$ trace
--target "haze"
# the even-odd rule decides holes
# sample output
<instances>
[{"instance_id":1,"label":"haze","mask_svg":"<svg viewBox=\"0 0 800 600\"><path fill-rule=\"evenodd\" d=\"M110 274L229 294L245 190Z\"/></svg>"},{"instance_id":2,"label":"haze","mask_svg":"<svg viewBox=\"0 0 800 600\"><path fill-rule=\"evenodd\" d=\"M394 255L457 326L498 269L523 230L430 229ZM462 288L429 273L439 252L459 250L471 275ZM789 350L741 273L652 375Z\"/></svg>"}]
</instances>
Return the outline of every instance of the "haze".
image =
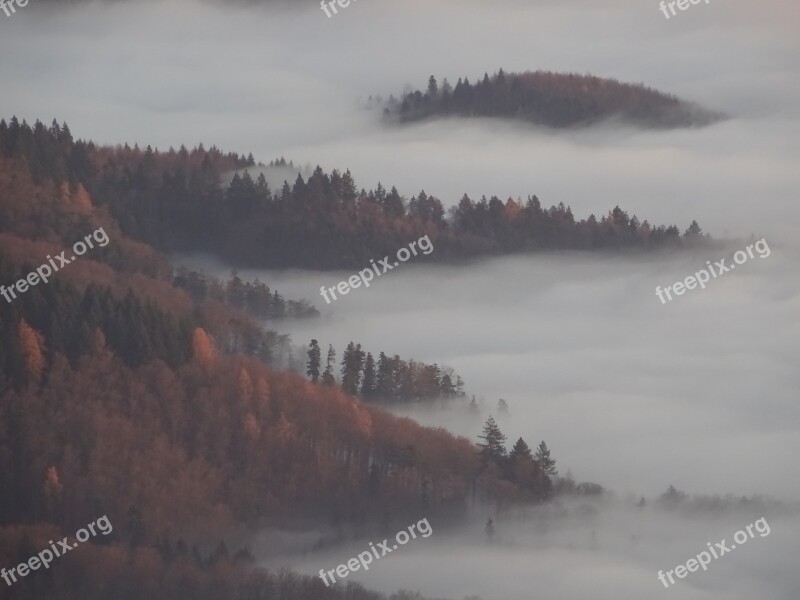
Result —
<instances>
[{"instance_id":1,"label":"haze","mask_svg":"<svg viewBox=\"0 0 800 600\"><path fill-rule=\"evenodd\" d=\"M616 495L606 500L547 507L497 519L498 542L489 548L481 533L488 511L458 532L433 523L433 537L413 542L357 579L372 589L390 592L403 587L454 599L478 593L484 600L637 599L664 594L676 599L795 600L800 589L796 566L800 480L794 461L800 450L798 272L800 81L797 2L704 2L666 21L654 0L648 2L359 0L329 20L313 0L292 7L215 2L31 3L11 18L0 16L0 95L4 117L67 121L74 135L100 143L152 145L164 150L203 143L268 161L282 155L298 164L351 170L359 187L394 186L407 198L423 189L451 206L463 196L539 197L544 205L567 203L579 219L617 206L642 219L686 228L694 218L715 237L765 237L772 252L662 306L654 292L743 247L732 241L726 250L638 257L559 253L489 260L463 267L403 266L327 306L318 291L348 277L353 272L240 271L245 278L259 277L288 297L310 299L324 313L321 319L278 324L299 345L315 338L340 350L352 339L368 350L452 366L466 380L466 391L482 399L480 416L462 410L396 411L474 439L502 396L511 410L497 420L511 442L522 435L531 446L546 439L561 472L599 483ZM540 69L594 74L647 85L731 114L730 120L702 129L649 132L611 124L580 131L554 131L494 120L440 121L393 129L380 124L380 111L364 109L368 96L425 87L428 76L476 79L501 67L510 72ZM656 576L765 515L772 535L756 539L664 592ZM308 556L309 541L287 532L284 546L263 542L259 556L270 566L287 565L311 573L340 564L364 548L364 539ZM666 512L653 507L653 499L670 485L692 494L766 495L785 503L704 513ZM234 267L202 255L174 259L221 276ZM644 510L634 506L641 495L649 500Z\"/></svg>"}]
</instances>

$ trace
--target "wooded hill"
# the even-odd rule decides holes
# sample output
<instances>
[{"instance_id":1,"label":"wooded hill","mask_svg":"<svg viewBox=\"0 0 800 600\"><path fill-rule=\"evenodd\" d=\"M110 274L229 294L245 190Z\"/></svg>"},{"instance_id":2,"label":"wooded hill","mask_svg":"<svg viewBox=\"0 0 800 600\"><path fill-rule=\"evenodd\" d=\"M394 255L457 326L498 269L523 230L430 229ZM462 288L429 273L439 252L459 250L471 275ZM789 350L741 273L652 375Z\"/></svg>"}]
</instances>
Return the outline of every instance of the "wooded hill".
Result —
<instances>
[{"instance_id":1,"label":"wooded hill","mask_svg":"<svg viewBox=\"0 0 800 600\"><path fill-rule=\"evenodd\" d=\"M440 87L433 75L429 79L427 89L423 91L417 90L402 95L400 99L390 101L384 112L386 117L402 123L442 117L493 117L519 120L555 128L588 126L613 118L644 128L668 128L705 126L725 118L724 114L705 109L700 106L638 84L622 83L616 80L587 75L567 74L542 71L506 74L502 69L491 77L487 73L473 85L468 78L459 78L454 88L445 78Z\"/></svg>"},{"instance_id":2,"label":"wooded hill","mask_svg":"<svg viewBox=\"0 0 800 600\"><path fill-rule=\"evenodd\" d=\"M578 220L563 202L546 209L535 195L523 200L491 198L476 201L465 195L449 212L439 199L422 191L409 199L378 184L375 190L358 190L350 171L325 173L318 166L306 180L298 175L294 184L285 183L280 191L272 191L262 173L256 180L246 170L255 168L255 159L204 147L159 152L149 147L97 147L92 142L74 141L66 125L56 130L38 123L31 127L14 119L0 121L0 147L7 158L24 161L34 182L53 176L90 196L93 204L117 221L120 230L130 237L164 251L209 251L235 264L253 267L335 269L364 267L371 260L394 254L410 241L428 235L436 250L429 255L415 257L415 264L426 261L455 262L473 258L557 249L650 251L708 242L695 221L682 234L677 226L656 226L629 214L617 206L604 215ZM117 263L133 259L117 251ZM238 171L226 187L222 183L232 171ZM66 228L70 223L49 226ZM7 210L21 212L19 206Z\"/></svg>"},{"instance_id":3,"label":"wooded hill","mask_svg":"<svg viewBox=\"0 0 800 600\"><path fill-rule=\"evenodd\" d=\"M416 518L457 519L472 506L500 507L545 500L553 491L548 473L523 444L507 456L498 430L484 446L366 405L336 385L314 384L300 375L278 371L267 364L278 344L274 336L216 292L199 296L197 285L177 284L164 256L135 235L163 235L161 218L171 218L174 198L151 194L162 185L191 190L175 210L191 212L194 199L215 190L219 169L246 166L248 159L200 149L163 155L129 149L97 149L91 143L74 142L66 125L31 126L0 123L0 282L11 283L101 225L111 243L85 255L10 303L0 301L0 566L12 567L104 514L115 527L110 537L98 537L4 591L9 600L207 599L292 600L382 599L356 586L330 590L317 578L252 570L245 546L249 533L281 524L325 525L344 532L393 532Z\"/></svg>"}]
</instances>

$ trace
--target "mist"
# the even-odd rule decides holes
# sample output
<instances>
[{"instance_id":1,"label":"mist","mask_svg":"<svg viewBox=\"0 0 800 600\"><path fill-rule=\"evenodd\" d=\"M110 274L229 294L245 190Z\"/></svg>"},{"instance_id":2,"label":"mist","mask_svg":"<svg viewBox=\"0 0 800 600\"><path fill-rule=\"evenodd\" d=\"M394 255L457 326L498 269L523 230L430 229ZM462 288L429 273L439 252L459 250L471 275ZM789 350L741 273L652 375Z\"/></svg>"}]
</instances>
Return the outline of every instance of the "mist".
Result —
<instances>
[{"instance_id":1,"label":"mist","mask_svg":"<svg viewBox=\"0 0 800 600\"><path fill-rule=\"evenodd\" d=\"M283 155L296 163L351 170L359 187L395 186L407 197L423 189L451 206L464 194L522 198L535 193L546 207L563 201L578 214L603 213L618 204L639 218L685 226L695 217L708 231L743 235L789 233L798 216L796 163L800 98L795 30L800 18L800 6L785 2L701 4L667 21L654 3L504 2L500 3L361 0L327 19L316 2L283 4L200 3L184 1L59 5L32 3L2 23L2 64L4 113L17 117L66 120L76 135L102 143L150 144L163 150L201 143L256 156L263 163ZM368 95L400 94L407 85L424 88L430 74L452 81L467 76L472 81L501 67L508 71L545 69L595 74L648 85L729 114L734 118L708 128L651 132L611 126L571 132L537 129L527 125L497 121L439 121L392 129L381 124L380 111L363 109Z\"/></svg>"},{"instance_id":2,"label":"mist","mask_svg":"<svg viewBox=\"0 0 800 600\"><path fill-rule=\"evenodd\" d=\"M465 392L484 398L482 415L470 415L465 402L447 410L400 411L427 425L442 426L476 441L484 419L492 413L512 444L520 435L532 446L544 438L563 472L570 468L577 479L594 481L622 492L653 494L671 485L697 493L764 493L800 498L800 481L786 473L786 457L799 453L797 389L800 381L793 357L798 353L798 252L772 242L770 256L752 260L663 305L654 290L683 279L737 249L634 258L555 253L487 261L463 267L421 267L410 261L327 305L320 297L320 286L333 286L353 273L238 270L243 280L259 277L289 297L309 298L322 312L321 319L269 324L305 346L315 337L324 349L331 342L340 352L351 339L369 351L449 365L466 380ZM198 257L177 261L222 277L230 274L224 265ZM509 415L497 414L497 399L508 402Z\"/></svg>"},{"instance_id":3,"label":"mist","mask_svg":"<svg viewBox=\"0 0 800 600\"><path fill-rule=\"evenodd\" d=\"M800 580L793 567L795 541L800 529L797 508L770 504L741 507L723 502L713 510L699 508L689 500L685 506L669 509L657 501L637 507L630 498L577 499L495 518L495 534L490 541L482 531L487 512L457 530L429 520L433 533L427 538L418 537L372 563L368 571L360 570L349 574L344 581L357 581L369 587L391 590L408 589L434 598L513 600L570 600L578 598L596 598L600 600L636 600L664 594L681 599L708 600L722 597L740 600L763 597L785 600L795 599ZM332 570L387 537L391 547L393 533L353 539L329 551L303 552L298 538L284 537L282 541L290 543L283 557L268 556L263 563L272 568L290 567L317 576L320 569ZM722 540L730 551L710 561L706 570L699 569L665 588L657 576L659 571L669 572ZM754 529L745 544L736 545L733 536L763 517L767 523L760 534Z\"/></svg>"},{"instance_id":4,"label":"mist","mask_svg":"<svg viewBox=\"0 0 800 600\"><path fill-rule=\"evenodd\" d=\"M714 237L729 239L724 249L636 256L580 253L548 253L488 260L461 266L420 266L412 260L328 305L318 292L354 273L238 269L244 280L258 277L287 298L308 298L323 312L319 319L267 324L306 346L312 337L341 351L351 339L368 350L451 366L464 378L466 392L480 399L480 414L468 413L465 401L446 409L392 409L476 441L485 417L493 413L511 445L521 435L531 447L545 439L561 473L601 484L610 493L600 499L572 500L498 516L486 508L460 529L430 521L435 532L350 578L387 593L405 587L435 597L517 600L638 599L662 594L657 576L763 516L773 529L669 588L672 599L795 600L800 584L795 566L800 479L793 461L800 450L799 308L800 75L797 2L703 2L667 21L655 2L502 1L360 0L328 19L314 0L288 5L189 1L84 3L67 6L33 1L10 18L0 15L0 74L3 117L67 121L74 135L101 144L148 144L161 150L201 144L253 156L263 164L282 156L296 164L351 171L359 188L396 187L406 198L423 190L452 206L463 196L538 197L546 207L564 201L579 219L619 206L651 224L677 224L682 232L694 218ZM614 123L578 130L554 130L492 119L431 121L400 127L383 124L380 110L365 108L368 96L397 96L408 86L424 89L428 77L475 80L502 67L507 72L538 69L582 73L641 83L731 115L727 121L699 129L648 131ZM367 539L352 540L310 553L314 541L330 532L272 532L254 546L262 565L289 566L312 574L335 567L364 549ZM749 244L750 236L767 239L771 252L663 305L654 292ZM671 485L690 494L760 495L775 501L708 511L660 509L654 499ZM223 277L236 267L208 256L177 256L173 261ZM298 170L267 169L273 190ZM497 538L489 545L482 529L486 518L496 517ZM509 414L497 414L497 399L508 402Z\"/></svg>"}]
</instances>

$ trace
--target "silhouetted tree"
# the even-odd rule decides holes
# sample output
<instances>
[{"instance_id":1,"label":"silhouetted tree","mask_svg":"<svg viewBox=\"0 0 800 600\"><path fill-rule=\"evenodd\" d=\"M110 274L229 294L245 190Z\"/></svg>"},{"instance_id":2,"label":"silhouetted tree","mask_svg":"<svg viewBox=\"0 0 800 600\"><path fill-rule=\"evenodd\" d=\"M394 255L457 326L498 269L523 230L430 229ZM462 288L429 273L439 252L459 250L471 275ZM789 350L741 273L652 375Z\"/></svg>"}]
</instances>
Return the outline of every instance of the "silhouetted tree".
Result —
<instances>
[{"instance_id":1,"label":"silhouetted tree","mask_svg":"<svg viewBox=\"0 0 800 600\"><path fill-rule=\"evenodd\" d=\"M312 339L309 346L307 369L306 373L310 378L313 383L317 383L320 375L321 353L317 339Z\"/></svg>"}]
</instances>

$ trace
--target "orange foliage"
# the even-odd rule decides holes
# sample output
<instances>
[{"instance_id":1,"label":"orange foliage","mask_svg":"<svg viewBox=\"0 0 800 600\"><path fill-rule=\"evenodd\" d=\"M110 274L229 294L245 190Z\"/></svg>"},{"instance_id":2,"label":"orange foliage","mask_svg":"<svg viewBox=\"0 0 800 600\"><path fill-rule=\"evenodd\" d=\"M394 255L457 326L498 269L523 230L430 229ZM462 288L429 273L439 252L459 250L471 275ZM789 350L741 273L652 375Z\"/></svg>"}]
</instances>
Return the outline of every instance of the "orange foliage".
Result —
<instances>
[{"instance_id":1,"label":"orange foliage","mask_svg":"<svg viewBox=\"0 0 800 600\"><path fill-rule=\"evenodd\" d=\"M29 382L39 382L45 363L44 350L44 341L41 335L33 329L22 319L19 324L18 328L19 340L27 371Z\"/></svg>"},{"instance_id":2,"label":"orange foliage","mask_svg":"<svg viewBox=\"0 0 800 600\"><path fill-rule=\"evenodd\" d=\"M211 366L216 362L217 356L217 351L212 337L200 326L194 329L192 344L194 357L204 366Z\"/></svg>"}]
</instances>

